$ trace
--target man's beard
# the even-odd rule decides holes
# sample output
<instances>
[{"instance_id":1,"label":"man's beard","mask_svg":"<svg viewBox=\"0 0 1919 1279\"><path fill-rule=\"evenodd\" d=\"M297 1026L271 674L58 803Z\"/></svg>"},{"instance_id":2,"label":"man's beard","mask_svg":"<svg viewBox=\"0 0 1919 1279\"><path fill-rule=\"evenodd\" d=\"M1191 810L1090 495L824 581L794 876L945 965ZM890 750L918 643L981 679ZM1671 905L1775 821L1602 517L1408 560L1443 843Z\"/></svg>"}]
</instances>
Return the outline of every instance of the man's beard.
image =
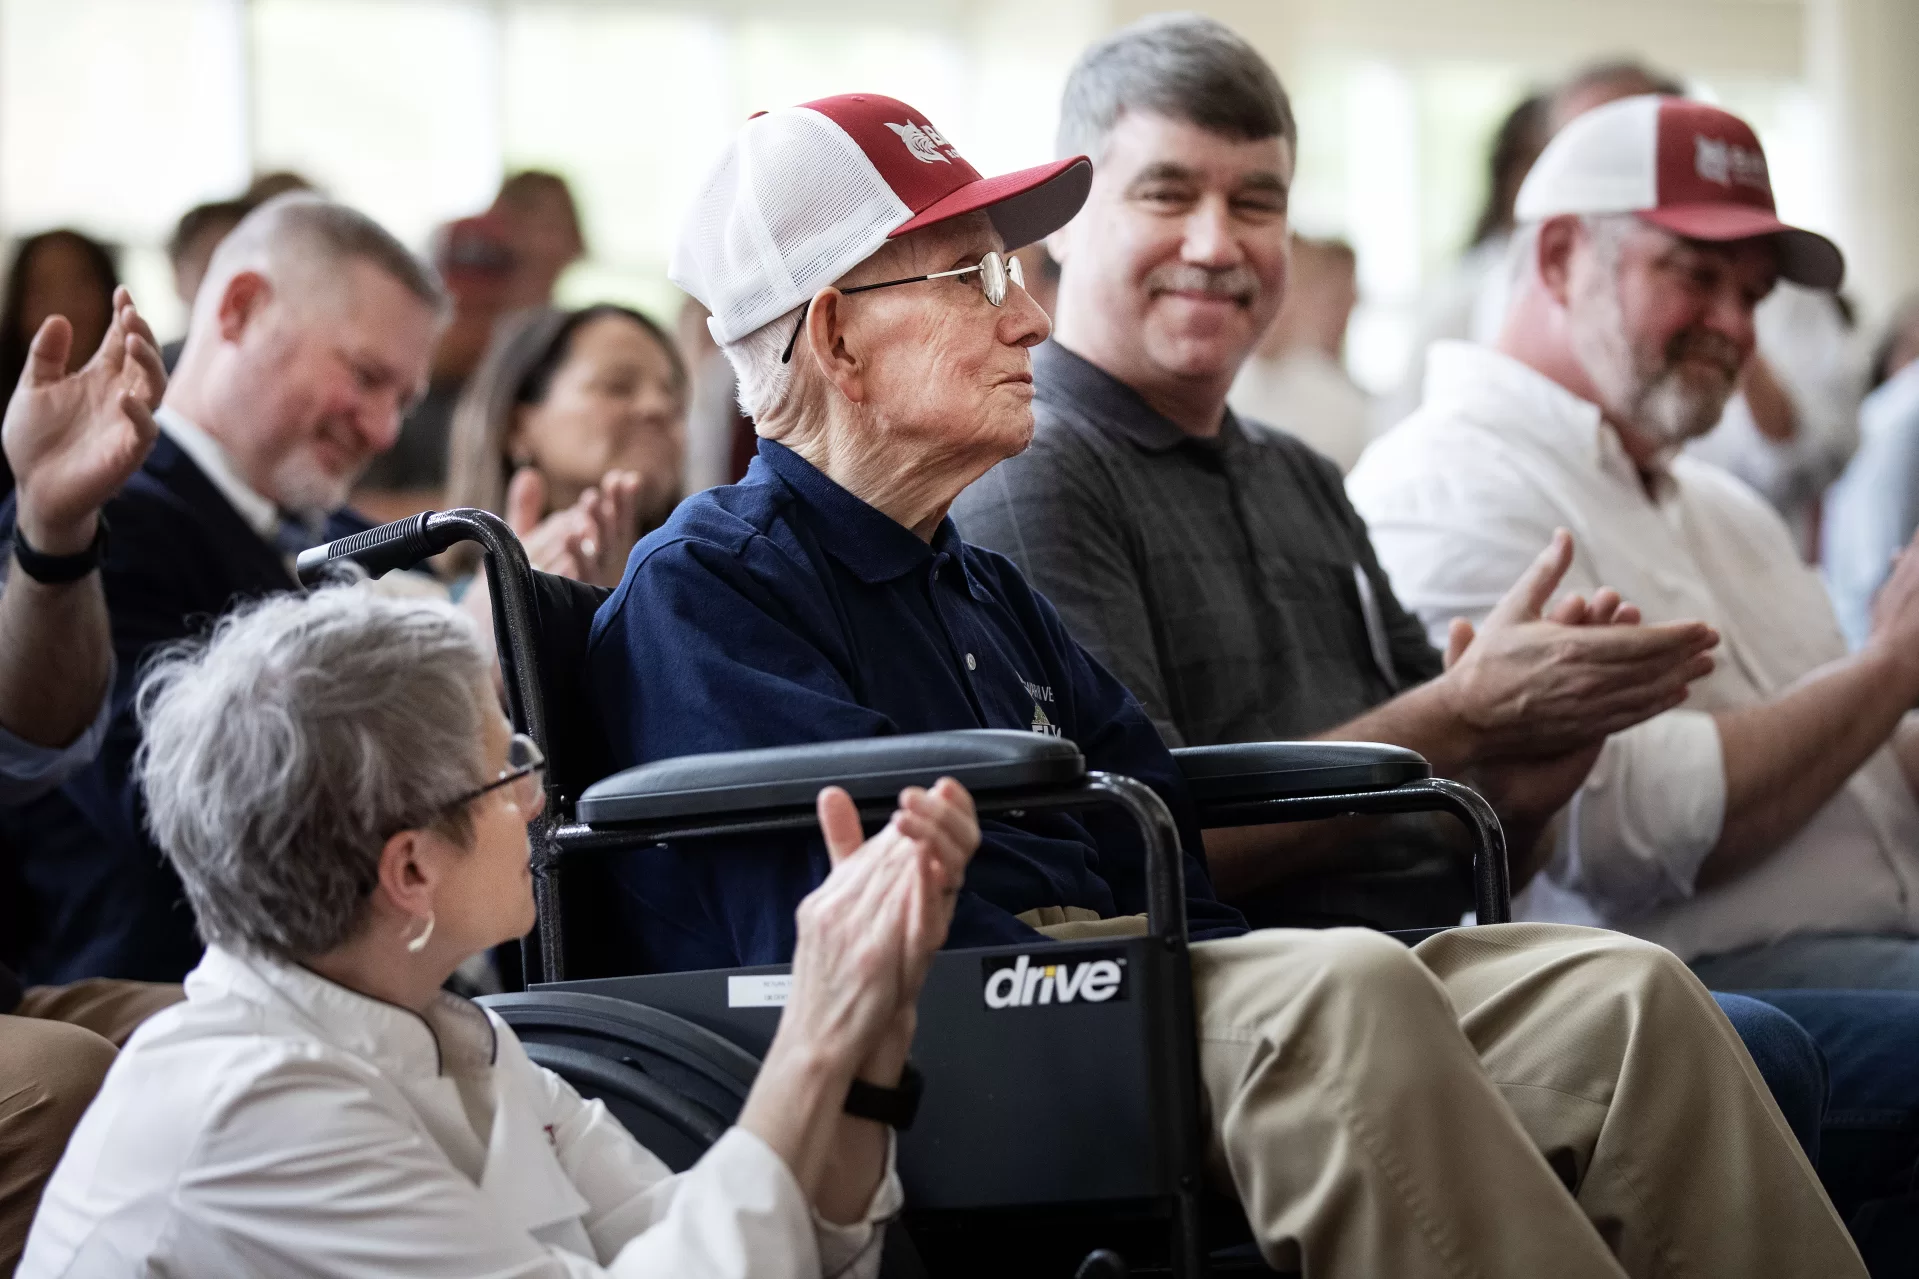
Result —
<instances>
[{"instance_id":1,"label":"man's beard","mask_svg":"<svg viewBox=\"0 0 1919 1279\"><path fill-rule=\"evenodd\" d=\"M305 450L297 450L282 457L275 465L271 475L274 488L273 497L282 508L303 517L326 516L346 505L359 474L335 475L324 470Z\"/></svg>"},{"instance_id":2,"label":"man's beard","mask_svg":"<svg viewBox=\"0 0 1919 1279\"><path fill-rule=\"evenodd\" d=\"M1605 414L1667 452L1707 432L1717 424L1736 386L1741 357L1729 339L1700 328L1683 329L1659 350L1636 350L1628 337L1615 281L1609 274L1577 306L1584 319L1571 325L1570 340L1575 358L1592 381ZM1721 368L1723 377L1698 371L1692 364L1699 357Z\"/></svg>"}]
</instances>

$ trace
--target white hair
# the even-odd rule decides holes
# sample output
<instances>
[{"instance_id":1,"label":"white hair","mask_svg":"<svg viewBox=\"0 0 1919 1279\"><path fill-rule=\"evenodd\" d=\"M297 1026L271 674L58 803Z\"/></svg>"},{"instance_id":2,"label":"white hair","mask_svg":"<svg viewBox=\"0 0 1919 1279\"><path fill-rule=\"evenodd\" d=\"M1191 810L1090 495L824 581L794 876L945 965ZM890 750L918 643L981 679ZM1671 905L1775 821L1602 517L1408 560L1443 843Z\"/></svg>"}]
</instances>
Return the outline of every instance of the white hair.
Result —
<instances>
[{"instance_id":1,"label":"white hair","mask_svg":"<svg viewBox=\"0 0 1919 1279\"><path fill-rule=\"evenodd\" d=\"M795 366L792 361L782 362L782 356L804 309L792 310L732 342L723 345L722 350L735 373L740 408L749 419L757 423L776 414L786 403L792 385Z\"/></svg>"},{"instance_id":2,"label":"white hair","mask_svg":"<svg viewBox=\"0 0 1919 1279\"><path fill-rule=\"evenodd\" d=\"M189 641L165 651L145 675L136 703L144 737L133 766L144 794L148 829L181 878L204 941L295 960L325 953L351 938L366 916L385 840L405 829L434 828L466 845L473 837L470 815L447 804L484 781L483 725L494 706L487 665L474 623L443 601L385 597L350 586L267 598L225 616L206 640Z\"/></svg>"}]
</instances>

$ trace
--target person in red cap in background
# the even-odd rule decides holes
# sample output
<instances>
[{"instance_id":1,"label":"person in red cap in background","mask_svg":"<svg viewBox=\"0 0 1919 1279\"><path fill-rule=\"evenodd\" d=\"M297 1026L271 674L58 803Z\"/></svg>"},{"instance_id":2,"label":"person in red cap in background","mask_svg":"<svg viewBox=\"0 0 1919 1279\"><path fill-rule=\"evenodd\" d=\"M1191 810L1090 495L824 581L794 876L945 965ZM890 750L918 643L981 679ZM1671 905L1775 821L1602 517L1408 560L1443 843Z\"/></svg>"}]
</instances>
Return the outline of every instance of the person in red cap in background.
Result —
<instances>
[{"instance_id":1,"label":"person in red cap in background","mask_svg":"<svg viewBox=\"0 0 1919 1279\"><path fill-rule=\"evenodd\" d=\"M1754 309L1780 279L1827 290L1840 283L1844 261L1833 243L1777 219L1764 155L1751 129L1734 115L1699 102L1649 95L1617 101L1578 117L1544 151L1518 198L1514 300L1496 350L1448 343L1432 351L1423 407L1370 451L1347 485L1399 596L1442 638L1454 616L1482 614L1556 526L1572 528L1579 548L1565 584L1577 591L1605 581L1632 598L1648 622L1700 617L1723 636L1719 662L1685 705L1611 738L1570 809L1550 862L1517 906L1533 918L1604 924L1654 940L1679 953L1714 989L1880 987L1919 991L1919 732L1906 718L1919 699L1919 557L1902 558L1879 598L1871 639L1850 657L1820 580L1801 563L1780 517L1746 487L1679 451L1715 423L1755 348Z\"/></svg>"},{"instance_id":2,"label":"person in red cap in background","mask_svg":"<svg viewBox=\"0 0 1919 1279\"><path fill-rule=\"evenodd\" d=\"M1161 793L1181 833L1203 1074L1220 1168L1271 1261L1318 1277L1437 1274L1583 1277L1674 1274L1683 1256L1714 1273L1861 1274L1861 1262L1736 1036L1704 990L1666 951L1611 933L1533 923L1454 931L1413 949L1360 929L1250 931L1211 891L1191 796L1140 703L1081 647L1008 559L965 543L946 512L967 484L1027 446L1033 431L1031 351L1051 328L1005 253L1059 229L1087 199L1092 167L1084 156L984 179L922 114L894 99L849 94L756 117L731 142L689 214L669 273L706 307L761 440L745 481L694 495L638 547L591 630L588 679L617 767L703 752L939 730L997 728L1065 735L1093 768L1133 776ZM829 870L823 845L766 837L622 859L595 888L600 940L629 948L584 967L691 969L783 962L793 954L796 905ZM1142 933L1143 853L1129 824L1091 814L988 822L952 912L951 946ZM881 1089L900 1079L892 1059L860 1076Z\"/></svg>"}]
</instances>

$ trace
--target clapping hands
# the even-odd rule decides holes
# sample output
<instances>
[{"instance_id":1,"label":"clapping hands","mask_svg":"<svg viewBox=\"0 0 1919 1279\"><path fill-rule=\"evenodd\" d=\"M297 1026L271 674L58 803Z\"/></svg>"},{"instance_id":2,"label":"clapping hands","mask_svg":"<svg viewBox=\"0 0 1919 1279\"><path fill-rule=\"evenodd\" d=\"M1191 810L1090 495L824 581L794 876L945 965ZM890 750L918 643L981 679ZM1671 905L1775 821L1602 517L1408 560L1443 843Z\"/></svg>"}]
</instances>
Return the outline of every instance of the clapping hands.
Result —
<instances>
[{"instance_id":1,"label":"clapping hands","mask_svg":"<svg viewBox=\"0 0 1919 1279\"><path fill-rule=\"evenodd\" d=\"M792 989L785 1014L793 1029L840 1055L859 1073L870 1064L878 1074L895 1074L913 1034L917 998L933 955L944 943L967 864L979 844L979 827L971 796L949 777L929 789L907 788L887 826L866 841L853 799L836 786L820 792L819 819L834 866L829 876L799 906Z\"/></svg>"},{"instance_id":2,"label":"clapping hands","mask_svg":"<svg viewBox=\"0 0 1919 1279\"><path fill-rule=\"evenodd\" d=\"M523 544L533 568L599 586L617 587L629 555L639 536L639 503L642 479L635 471L608 471L599 485L586 489L572 505L545 515L548 493L545 478L533 467L523 467L511 478L506 497L506 519Z\"/></svg>"}]
</instances>

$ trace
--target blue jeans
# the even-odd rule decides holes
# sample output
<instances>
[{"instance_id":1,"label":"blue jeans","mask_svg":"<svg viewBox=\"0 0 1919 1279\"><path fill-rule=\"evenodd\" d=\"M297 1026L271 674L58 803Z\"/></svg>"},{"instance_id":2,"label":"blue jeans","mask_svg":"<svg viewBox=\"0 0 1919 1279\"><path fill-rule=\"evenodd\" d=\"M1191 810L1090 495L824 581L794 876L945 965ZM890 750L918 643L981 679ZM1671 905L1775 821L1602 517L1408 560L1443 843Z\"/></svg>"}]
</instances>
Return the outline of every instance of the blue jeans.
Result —
<instances>
[{"instance_id":1,"label":"blue jeans","mask_svg":"<svg viewBox=\"0 0 1919 1279\"><path fill-rule=\"evenodd\" d=\"M1919 996L1903 990L1754 990L1751 997L1789 1015L1816 1044L1829 1074L1830 1086L1814 1160L1827 1191L1850 1230L1875 1279L1919 1276ZM1803 1092L1803 1064L1793 1068L1794 1050L1780 1045L1777 1026L1760 1030L1776 1069L1796 1070L1798 1080L1782 1086Z\"/></svg>"},{"instance_id":2,"label":"blue jeans","mask_svg":"<svg viewBox=\"0 0 1919 1279\"><path fill-rule=\"evenodd\" d=\"M1758 999L1740 995L1715 993L1714 997L1740 1037L1810 1162L1819 1166L1822 1130L1826 1117L1829 1088L1829 1069L1826 1057L1810 1033L1786 1011Z\"/></svg>"}]
</instances>

